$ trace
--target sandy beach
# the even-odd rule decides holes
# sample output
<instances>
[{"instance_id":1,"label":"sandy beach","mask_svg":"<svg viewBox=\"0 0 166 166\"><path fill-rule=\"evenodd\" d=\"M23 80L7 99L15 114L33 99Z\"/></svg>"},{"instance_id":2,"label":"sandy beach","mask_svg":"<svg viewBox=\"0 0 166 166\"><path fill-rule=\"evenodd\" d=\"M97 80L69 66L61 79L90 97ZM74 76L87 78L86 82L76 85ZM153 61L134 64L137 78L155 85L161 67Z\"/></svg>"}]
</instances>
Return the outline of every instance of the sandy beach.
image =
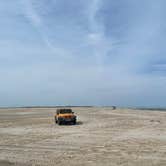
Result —
<instances>
[{"instance_id":1,"label":"sandy beach","mask_svg":"<svg viewBox=\"0 0 166 166\"><path fill-rule=\"evenodd\" d=\"M96 107L89 108L79 107L74 107L73 110L78 117L78 121L76 125L66 125L58 126L54 121L54 115L56 111L56 108L16 108L0 109L0 165L5 166L21 165L28 166L32 165L39 166L62 166L66 165L77 166L117 166L121 165L126 166L166 166L166 112L155 110L154 111L130 109L120 109L112 110L112 108Z\"/></svg>"}]
</instances>

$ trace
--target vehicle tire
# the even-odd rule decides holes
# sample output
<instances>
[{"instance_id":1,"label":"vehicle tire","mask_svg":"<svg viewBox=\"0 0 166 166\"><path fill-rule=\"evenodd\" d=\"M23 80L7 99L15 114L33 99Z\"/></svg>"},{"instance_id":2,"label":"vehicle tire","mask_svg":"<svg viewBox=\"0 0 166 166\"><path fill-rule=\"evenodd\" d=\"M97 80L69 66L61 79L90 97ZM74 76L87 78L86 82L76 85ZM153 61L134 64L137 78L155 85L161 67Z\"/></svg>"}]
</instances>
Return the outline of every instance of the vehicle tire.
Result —
<instances>
[{"instance_id":1,"label":"vehicle tire","mask_svg":"<svg viewBox=\"0 0 166 166\"><path fill-rule=\"evenodd\" d=\"M73 125L76 125L76 120L74 120L73 123Z\"/></svg>"},{"instance_id":2,"label":"vehicle tire","mask_svg":"<svg viewBox=\"0 0 166 166\"><path fill-rule=\"evenodd\" d=\"M60 124L61 126L62 122L58 120L57 122L59 126Z\"/></svg>"}]
</instances>

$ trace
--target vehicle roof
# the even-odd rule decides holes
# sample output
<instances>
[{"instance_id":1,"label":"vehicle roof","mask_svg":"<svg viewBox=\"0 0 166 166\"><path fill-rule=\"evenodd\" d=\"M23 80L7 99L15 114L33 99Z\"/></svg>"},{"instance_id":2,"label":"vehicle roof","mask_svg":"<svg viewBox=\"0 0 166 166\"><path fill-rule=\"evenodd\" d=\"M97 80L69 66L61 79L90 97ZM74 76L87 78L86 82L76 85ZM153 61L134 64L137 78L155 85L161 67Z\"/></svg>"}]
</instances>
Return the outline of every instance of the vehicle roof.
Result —
<instances>
[{"instance_id":1,"label":"vehicle roof","mask_svg":"<svg viewBox=\"0 0 166 166\"><path fill-rule=\"evenodd\" d=\"M59 108L56 110L73 110L70 108Z\"/></svg>"},{"instance_id":2,"label":"vehicle roof","mask_svg":"<svg viewBox=\"0 0 166 166\"><path fill-rule=\"evenodd\" d=\"M60 108L56 110L57 113L63 111L61 112L66 111L71 111L72 113L72 109L68 108Z\"/></svg>"}]
</instances>

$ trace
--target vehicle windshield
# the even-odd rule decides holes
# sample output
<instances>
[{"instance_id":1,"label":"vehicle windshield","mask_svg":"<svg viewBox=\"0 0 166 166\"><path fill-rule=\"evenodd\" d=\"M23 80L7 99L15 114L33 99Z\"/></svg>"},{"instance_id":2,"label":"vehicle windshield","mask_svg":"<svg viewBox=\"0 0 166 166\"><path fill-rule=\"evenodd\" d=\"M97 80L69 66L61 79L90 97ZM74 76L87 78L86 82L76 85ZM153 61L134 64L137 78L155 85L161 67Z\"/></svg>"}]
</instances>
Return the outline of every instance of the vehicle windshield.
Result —
<instances>
[{"instance_id":1,"label":"vehicle windshield","mask_svg":"<svg viewBox=\"0 0 166 166\"><path fill-rule=\"evenodd\" d=\"M70 109L64 109L60 110L60 113L63 114L68 113L72 113L72 110Z\"/></svg>"}]
</instances>

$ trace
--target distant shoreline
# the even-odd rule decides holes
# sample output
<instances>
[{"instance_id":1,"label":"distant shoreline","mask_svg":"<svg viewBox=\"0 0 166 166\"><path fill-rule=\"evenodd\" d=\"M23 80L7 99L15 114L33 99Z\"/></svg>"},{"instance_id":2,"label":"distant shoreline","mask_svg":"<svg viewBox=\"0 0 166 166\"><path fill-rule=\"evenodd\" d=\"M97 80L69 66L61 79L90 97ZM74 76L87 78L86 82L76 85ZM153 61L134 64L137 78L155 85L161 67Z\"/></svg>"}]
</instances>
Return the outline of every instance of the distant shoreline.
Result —
<instances>
[{"instance_id":1,"label":"distant shoreline","mask_svg":"<svg viewBox=\"0 0 166 166\"><path fill-rule=\"evenodd\" d=\"M84 107L89 108L96 107L98 106L17 106L13 107L15 106L11 107L13 106L9 107L5 106L7 107L0 107L0 109L7 109L12 108L10 109L15 108L56 108L67 107L71 107L69 108L74 107ZM111 106L110 105L110 107L111 107Z\"/></svg>"},{"instance_id":2,"label":"distant shoreline","mask_svg":"<svg viewBox=\"0 0 166 166\"><path fill-rule=\"evenodd\" d=\"M82 105L78 106L80 105L72 106L73 105L69 106L68 105L64 106L60 105L61 106L56 105L58 106L12 106L14 107L10 106L12 107L5 106L7 107L3 106L5 107L0 107L0 109L14 109L19 108L17 109L22 108L28 108L26 109L30 108L28 109L33 108L59 108L63 107L74 108L80 107L85 108L94 108L96 107L101 108L99 107L104 108L110 108L114 107L118 109L129 109L138 110L142 110L157 111L166 111L166 108L162 107L164 108L160 107L128 107L112 106L80 106Z\"/></svg>"}]
</instances>

